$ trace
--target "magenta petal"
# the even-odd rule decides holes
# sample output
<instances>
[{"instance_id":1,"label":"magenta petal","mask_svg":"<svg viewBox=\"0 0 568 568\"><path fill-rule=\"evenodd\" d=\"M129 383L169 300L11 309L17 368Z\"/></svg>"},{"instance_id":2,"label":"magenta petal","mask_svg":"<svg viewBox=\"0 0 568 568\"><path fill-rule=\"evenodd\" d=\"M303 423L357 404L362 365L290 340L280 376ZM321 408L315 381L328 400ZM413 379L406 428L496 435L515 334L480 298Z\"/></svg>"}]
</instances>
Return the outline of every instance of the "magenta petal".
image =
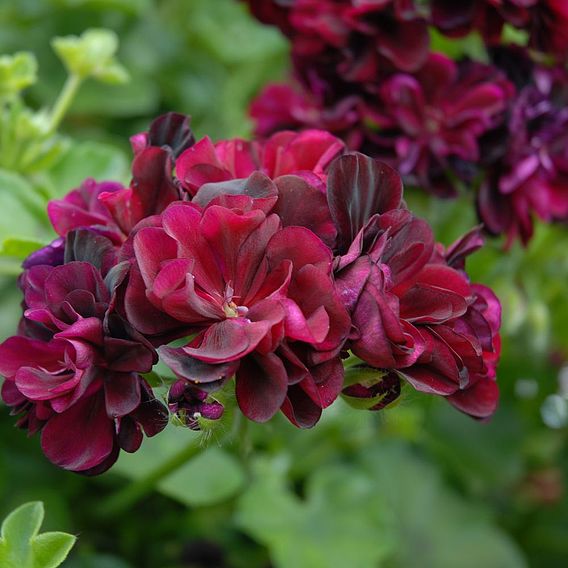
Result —
<instances>
[{"instance_id":1,"label":"magenta petal","mask_svg":"<svg viewBox=\"0 0 568 568\"><path fill-rule=\"evenodd\" d=\"M332 220L325 195L318 189L312 186L299 176L288 175L280 177L276 180L279 195L277 204L273 210L281 218L283 226L302 226L311 230L329 246L333 246L337 232Z\"/></svg>"},{"instance_id":2,"label":"magenta petal","mask_svg":"<svg viewBox=\"0 0 568 568\"><path fill-rule=\"evenodd\" d=\"M322 413L322 408L313 402L313 400L297 385L293 385L288 388L287 397L282 406L282 411L292 424L300 428L312 428L319 420Z\"/></svg>"},{"instance_id":3,"label":"magenta petal","mask_svg":"<svg viewBox=\"0 0 568 568\"><path fill-rule=\"evenodd\" d=\"M178 378L187 380L198 384L218 382L231 377L236 371L238 367L238 362L234 362L219 364L208 364L193 358L188 355L183 348L174 348L163 346L158 349L162 361L175 373Z\"/></svg>"},{"instance_id":4,"label":"magenta petal","mask_svg":"<svg viewBox=\"0 0 568 568\"><path fill-rule=\"evenodd\" d=\"M114 422L106 414L103 394L100 392L78 402L63 413L54 415L47 423L42 432L41 442L43 451L50 461L60 467L74 471L81 471L93 468L105 460L113 452L114 436Z\"/></svg>"},{"instance_id":5,"label":"magenta petal","mask_svg":"<svg viewBox=\"0 0 568 568\"><path fill-rule=\"evenodd\" d=\"M378 161L358 153L351 153L337 158L330 166L328 177L328 200L332 218L337 226L339 243L341 250L346 250L370 218L377 213L381 213L400 207L402 196L402 184L399 174L392 168Z\"/></svg>"},{"instance_id":6,"label":"magenta petal","mask_svg":"<svg viewBox=\"0 0 568 568\"><path fill-rule=\"evenodd\" d=\"M241 410L246 417L257 422L266 422L276 414L285 400L288 386L288 380L286 371L281 359L272 353L262 356L248 357L242 361L236 376L236 393L237 401Z\"/></svg>"},{"instance_id":7,"label":"magenta petal","mask_svg":"<svg viewBox=\"0 0 568 568\"><path fill-rule=\"evenodd\" d=\"M8 378L14 377L20 368L32 364L48 369L57 369L61 366L57 362L63 358L64 347L62 342L48 343L41 341L18 336L14 336L9 338L0 345L0 374Z\"/></svg>"},{"instance_id":8,"label":"magenta petal","mask_svg":"<svg viewBox=\"0 0 568 568\"><path fill-rule=\"evenodd\" d=\"M453 382L442 374L432 369L417 365L409 369L399 370L399 374L411 384L417 390L429 394L433 394L447 396L452 394L458 391L459 387L458 383Z\"/></svg>"},{"instance_id":9,"label":"magenta petal","mask_svg":"<svg viewBox=\"0 0 568 568\"><path fill-rule=\"evenodd\" d=\"M270 324L264 321L252 322L243 318L231 318L211 325L198 339L199 347L185 347L184 351L189 355L204 362L217 363L229 362L239 359L252 352L270 329Z\"/></svg>"},{"instance_id":10,"label":"magenta petal","mask_svg":"<svg viewBox=\"0 0 568 568\"><path fill-rule=\"evenodd\" d=\"M448 401L459 410L476 418L487 418L493 414L497 407L499 396L499 391L496 383L492 379L483 378L467 389L458 391L448 397Z\"/></svg>"},{"instance_id":11,"label":"magenta petal","mask_svg":"<svg viewBox=\"0 0 568 568\"><path fill-rule=\"evenodd\" d=\"M134 411L139 405L141 401L140 379L138 375L134 373L111 373L105 377L104 385L105 401L106 411L109 417L116 418L124 416Z\"/></svg>"}]
</instances>

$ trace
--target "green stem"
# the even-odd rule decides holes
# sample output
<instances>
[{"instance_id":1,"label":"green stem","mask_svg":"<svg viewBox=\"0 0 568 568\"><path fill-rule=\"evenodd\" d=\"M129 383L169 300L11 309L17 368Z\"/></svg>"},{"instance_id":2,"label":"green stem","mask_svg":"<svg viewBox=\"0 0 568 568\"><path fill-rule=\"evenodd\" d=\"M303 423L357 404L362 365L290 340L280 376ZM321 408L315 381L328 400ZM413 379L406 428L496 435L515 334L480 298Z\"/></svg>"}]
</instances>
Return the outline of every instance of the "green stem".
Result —
<instances>
[{"instance_id":1,"label":"green stem","mask_svg":"<svg viewBox=\"0 0 568 568\"><path fill-rule=\"evenodd\" d=\"M51 135L55 132L72 103L83 80L79 75L71 73L68 77L55 103L51 112L51 117L50 124L47 135Z\"/></svg>"},{"instance_id":2,"label":"green stem","mask_svg":"<svg viewBox=\"0 0 568 568\"><path fill-rule=\"evenodd\" d=\"M152 492L159 481L172 473L191 459L203 449L198 445L194 443L183 448L144 477L129 484L114 494L101 505L98 510L98 514L103 517L109 517L120 514L126 511L148 494Z\"/></svg>"}]
</instances>

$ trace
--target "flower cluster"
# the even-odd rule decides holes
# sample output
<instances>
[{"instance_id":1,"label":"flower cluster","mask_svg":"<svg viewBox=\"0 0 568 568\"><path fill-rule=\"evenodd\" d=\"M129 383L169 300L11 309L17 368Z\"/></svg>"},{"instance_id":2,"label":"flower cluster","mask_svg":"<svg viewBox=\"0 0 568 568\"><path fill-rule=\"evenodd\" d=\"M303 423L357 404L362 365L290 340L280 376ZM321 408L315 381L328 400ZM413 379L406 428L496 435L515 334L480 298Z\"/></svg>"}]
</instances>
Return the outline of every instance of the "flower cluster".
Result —
<instances>
[{"instance_id":1,"label":"flower cluster","mask_svg":"<svg viewBox=\"0 0 568 568\"><path fill-rule=\"evenodd\" d=\"M0 345L0 372L6 377L1 394L24 429L41 433L43 451L54 464L91 475L111 467L121 449L131 452L139 448L144 434L155 435L167 424L168 410L192 430L224 416L223 393L233 388L239 409L249 419L264 423L280 411L297 427L311 427L340 395L356 406L378 410L397 400L404 382L423 392L440 395L461 411L483 420L495 411L498 396L495 375L499 351L500 304L489 288L468 282L464 258L483 244L477 228L447 249L435 243L431 228L405 207L400 176L387 165L358 153L349 153L341 141L325 131L281 132L264 141L226 140L214 143L208 138L195 142L185 117L171 113L155 120L148 132L132 138L134 156L130 186L90 180L49 206L50 218L59 238L27 259L19 282L24 296L24 314L17 334ZM165 408L144 377L159 360L171 370Z\"/></svg>"},{"instance_id":2,"label":"flower cluster","mask_svg":"<svg viewBox=\"0 0 568 568\"><path fill-rule=\"evenodd\" d=\"M561 134L566 101L562 88L568 56L568 3L561 0L432 0L426 2L395 0L370 1L304 0L258 2L249 0L251 10L261 21L278 26L291 41L294 83L268 85L250 106L259 136L268 136L281 129L323 128L342 138L351 150L360 150L395 167L408 183L442 197L453 197L463 185L481 188L477 195L479 216L491 234L507 233L508 244L518 238L526 244L531 236L534 216L546 221L568 219L568 187L564 174ZM478 32L486 43L487 55L483 62L466 59L455 61L443 54L431 51L429 36L431 28L451 39ZM502 47L501 40L505 26L517 28L527 35L527 48Z\"/></svg>"}]
</instances>

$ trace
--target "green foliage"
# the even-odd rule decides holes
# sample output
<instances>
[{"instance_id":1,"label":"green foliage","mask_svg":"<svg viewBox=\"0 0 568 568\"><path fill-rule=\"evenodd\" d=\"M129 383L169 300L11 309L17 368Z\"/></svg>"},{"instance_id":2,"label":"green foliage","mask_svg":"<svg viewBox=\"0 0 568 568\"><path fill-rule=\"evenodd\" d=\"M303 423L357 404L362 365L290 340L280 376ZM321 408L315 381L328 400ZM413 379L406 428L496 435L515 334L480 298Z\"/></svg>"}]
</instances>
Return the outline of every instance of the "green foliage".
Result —
<instances>
[{"instance_id":1,"label":"green foliage","mask_svg":"<svg viewBox=\"0 0 568 568\"><path fill-rule=\"evenodd\" d=\"M332 566L349 566L355 568L378 566L391 550L391 539L385 525L385 511L372 478L344 466L334 466L316 471L309 479L305 500L301 500L287 487L286 476L287 470L285 462L281 458L270 461L257 460L255 464L255 482L240 500L236 521L238 525L269 548L275 565L279 568L326 568Z\"/></svg>"},{"instance_id":2,"label":"green foliage","mask_svg":"<svg viewBox=\"0 0 568 568\"><path fill-rule=\"evenodd\" d=\"M7 516L2 525L0 541L0 565L4 568L55 568L63 563L76 541L76 536L60 532L50 532L38 534L44 518L44 508L42 502L31 502L21 506Z\"/></svg>"}]
</instances>

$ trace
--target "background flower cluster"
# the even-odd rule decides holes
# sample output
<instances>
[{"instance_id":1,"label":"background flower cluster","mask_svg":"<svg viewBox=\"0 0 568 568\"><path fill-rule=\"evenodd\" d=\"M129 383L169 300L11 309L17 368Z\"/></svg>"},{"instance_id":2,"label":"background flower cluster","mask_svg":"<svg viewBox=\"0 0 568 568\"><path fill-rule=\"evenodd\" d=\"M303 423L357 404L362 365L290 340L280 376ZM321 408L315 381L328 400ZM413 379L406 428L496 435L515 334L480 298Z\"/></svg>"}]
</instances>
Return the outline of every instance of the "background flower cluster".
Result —
<instances>
[{"instance_id":1,"label":"background flower cluster","mask_svg":"<svg viewBox=\"0 0 568 568\"><path fill-rule=\"evenodd\" d=\"M263 22L278 26L291 41L294 84L269 84L250 107L260 134L267 135L281 128L325 127L343 138L349 146L389 162L403 174L408 183L443 197L455 196L461 186L474 186L479 216L489 233L507 235L507 245L517 238L526 244L532 236L534 217L548 222L568 219L568 196L564 113L567 101L568 5L556 0L487 0L411 2L388 1L376 2L297 0L289 3L249 1L253 13ZM455 60L440 51L453 39L468 36L465 51Z\"/></svg>"}]
</instances>

